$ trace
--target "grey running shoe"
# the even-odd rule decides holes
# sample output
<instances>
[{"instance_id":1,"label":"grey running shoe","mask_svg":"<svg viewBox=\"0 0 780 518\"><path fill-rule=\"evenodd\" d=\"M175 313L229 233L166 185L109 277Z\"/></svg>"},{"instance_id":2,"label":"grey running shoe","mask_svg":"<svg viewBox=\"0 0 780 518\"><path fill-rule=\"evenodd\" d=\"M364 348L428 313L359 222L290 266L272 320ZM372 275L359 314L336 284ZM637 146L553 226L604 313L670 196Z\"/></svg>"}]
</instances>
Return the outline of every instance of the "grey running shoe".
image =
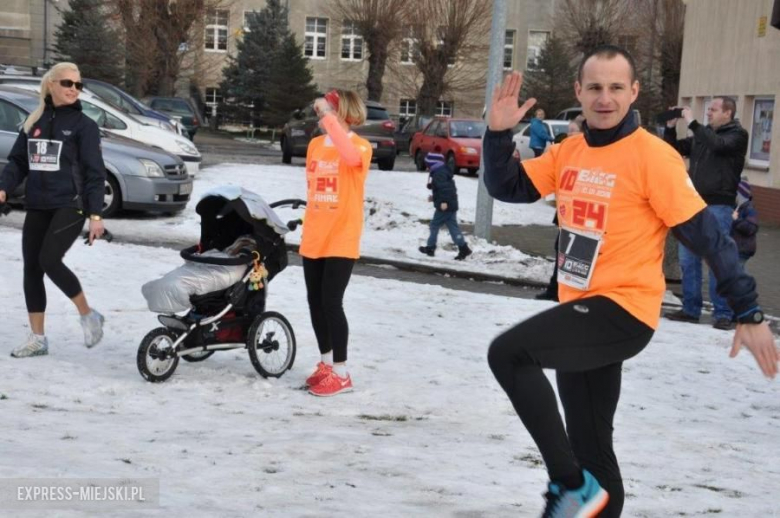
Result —
<instances>
[{"instance_id":1,"label":"grey running shoe","mask_svg":"<svg viewBox=\"0 0 780 518\"><path fill-rule=\"evenodd\" d=\"M92 309L90 313L81 317L81 323L84 333L84 339L86 347L91 348L99 343L103 336L103 330L104 318L100 313L93 309Z\"/></svg>"},{"instance_id":2,"label":"grey running shoe","mask_svg":"<svg viewBox=\"0 0 780 518\"><path fill-rule=\"evenodd\" d=\"M15 349L11 352L11 356L15 358L19 358L48 355L48 339L44 336L42 340L38 338L31 332L25 343Z\"/></svg>"}]
</instances>

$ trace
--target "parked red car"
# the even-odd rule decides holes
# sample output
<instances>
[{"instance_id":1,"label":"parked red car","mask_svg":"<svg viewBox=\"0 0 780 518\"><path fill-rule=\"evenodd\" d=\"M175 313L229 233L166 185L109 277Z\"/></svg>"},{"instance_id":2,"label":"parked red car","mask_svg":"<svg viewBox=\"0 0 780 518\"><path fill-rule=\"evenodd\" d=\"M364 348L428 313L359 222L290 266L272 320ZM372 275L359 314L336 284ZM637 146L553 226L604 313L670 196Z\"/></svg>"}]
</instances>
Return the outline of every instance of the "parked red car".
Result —
<instances>
[{"instance_id":1,"label":"parked red car","mask_svg":"<svg viewBox=\"0 0 780 518\"><path fill-rule=\"evenodd\" d=\"M411 140L410 149L410 156L413 157L418 171L425 170L424 158L428 152L443 153L449 166L455 174L462 168L467 169L470 174L475 174L479 170L483 135L485 131L485 122L480 119L454 119L442 117L435 117L426 127L423 131L415 134Z\"/></svg>"}]
</instances>

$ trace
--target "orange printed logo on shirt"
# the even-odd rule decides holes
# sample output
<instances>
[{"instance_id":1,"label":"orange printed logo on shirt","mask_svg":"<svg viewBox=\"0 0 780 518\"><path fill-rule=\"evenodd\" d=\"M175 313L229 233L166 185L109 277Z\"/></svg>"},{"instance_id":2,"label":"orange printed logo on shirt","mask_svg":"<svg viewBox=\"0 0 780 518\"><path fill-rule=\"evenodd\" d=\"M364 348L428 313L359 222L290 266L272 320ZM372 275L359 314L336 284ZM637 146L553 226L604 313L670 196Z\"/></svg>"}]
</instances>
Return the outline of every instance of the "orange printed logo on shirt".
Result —
<instances>
[{"instance_id":1,"label":"orange printed logo on shirt","mask_svg":"<svg viewBox=\"0 0 780 518\"><path fill-rule=\"evenodd\" d=\"M559 299L563 302L599 295L610 298L650 327L657 328L665 286L662 264L665 240L669 228L687 221L704 208L704 203L691 185L682 159L674 149L657 137L639 128L632 134L612 144L601 147L589 147L583 136L569 137L560 144L554 145L542 156L523 162L523 167L541 195L555 194L560 226L559 262Z\"/></svg>"}]
</instances>

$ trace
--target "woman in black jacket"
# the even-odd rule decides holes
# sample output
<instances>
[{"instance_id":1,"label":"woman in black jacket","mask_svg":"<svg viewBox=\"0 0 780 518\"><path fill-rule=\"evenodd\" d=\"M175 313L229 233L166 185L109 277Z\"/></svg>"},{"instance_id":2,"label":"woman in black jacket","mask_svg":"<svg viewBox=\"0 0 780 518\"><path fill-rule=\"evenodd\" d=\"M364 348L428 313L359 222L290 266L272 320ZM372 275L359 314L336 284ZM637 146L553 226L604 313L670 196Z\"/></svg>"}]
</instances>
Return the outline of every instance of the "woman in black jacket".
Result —
<instances>
[{"instance_id":1,"label":"woman in black jacket","mask_svg":"<svg viewBox=\"0 0 780 518\"><path fill-rule=\"evenodd\" d=\"M24 266L24 290L31 331L29 338L10 354L18 358L48 354L48 342L44 333L44 320L46 305L44 273L74 302L80 314L86 347L92 347L102 339L104 317L89 306L78 279L61 261L81 232L85 219L89 217L89 243L102 236L104 230L101 214L103 205L105 172L100 146L99 129L95 122L82 113L78 95L83 86L77 66L71 63L58 63L43 76L40 89L40 105L28 117L8 157L8 163L0 176L0 203L4 203L22 181L26 179L25 192L26 215L22 235L22 246Z\"/></svg>"}]
</instances>

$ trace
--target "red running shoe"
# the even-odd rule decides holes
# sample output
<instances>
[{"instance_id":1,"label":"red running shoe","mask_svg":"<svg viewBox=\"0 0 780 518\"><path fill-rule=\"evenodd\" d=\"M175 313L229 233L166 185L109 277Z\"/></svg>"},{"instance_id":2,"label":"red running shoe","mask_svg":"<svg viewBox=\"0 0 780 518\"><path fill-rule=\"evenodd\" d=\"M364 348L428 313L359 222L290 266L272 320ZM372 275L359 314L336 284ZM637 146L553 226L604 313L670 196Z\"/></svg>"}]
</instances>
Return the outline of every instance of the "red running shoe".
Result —
<instances>
[{"instance_id":1,"label":"red running shoe","mask_svg":"<svg viewBox=\"0 0 780 518\"><path fill-rule=\"evenodd\" d=\"M318 384L326 377L332 372L332 365L326 364L323 362L319 362L316 367L315 371L306 379L307 386L312 387Z\"/></svg>"},{"instance_id":2,"label":"red running shoe","mask_svg":"<svg viewBox=\"0 0 780 518\"><path fill-rule=\"evenodd\" d=\"M350 376L348 375L344 378L338 376L335 372L331 371L320 383L314 386L310 387L309 392L314 395L324 397L333 396L343 392L347 392L352 391L353 387Z\"/></svg>"}]
</instances>

